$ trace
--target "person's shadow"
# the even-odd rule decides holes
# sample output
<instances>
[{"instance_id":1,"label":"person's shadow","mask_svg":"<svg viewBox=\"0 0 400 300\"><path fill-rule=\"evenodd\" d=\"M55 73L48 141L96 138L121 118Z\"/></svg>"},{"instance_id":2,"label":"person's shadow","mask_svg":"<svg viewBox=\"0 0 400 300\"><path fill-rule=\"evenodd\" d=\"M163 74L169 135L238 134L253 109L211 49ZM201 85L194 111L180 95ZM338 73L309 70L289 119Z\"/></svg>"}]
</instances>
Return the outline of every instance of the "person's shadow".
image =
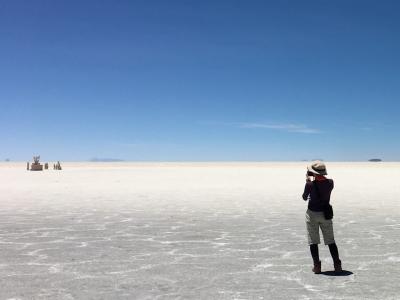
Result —
<instances>
[{"instance_id":1,"label":"person's shadow","mask_svg":"<svg viewBox=\"0 0 400 300\"><path fill-rule=\"evenodd\" d=\"M341 271L343 272L327 271L321 272L322 275L331 276L349 276L353 274L353 272L345 270Z\"/></svg>"}]
</instances>

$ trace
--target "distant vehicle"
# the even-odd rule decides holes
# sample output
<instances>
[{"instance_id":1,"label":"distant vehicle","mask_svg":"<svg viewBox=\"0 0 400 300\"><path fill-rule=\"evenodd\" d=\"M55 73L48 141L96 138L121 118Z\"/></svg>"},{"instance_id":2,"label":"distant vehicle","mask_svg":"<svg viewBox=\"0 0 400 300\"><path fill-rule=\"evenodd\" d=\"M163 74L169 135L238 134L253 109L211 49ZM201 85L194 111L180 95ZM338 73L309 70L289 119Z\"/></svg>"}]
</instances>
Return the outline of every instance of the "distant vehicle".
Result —
<instances>
[{"instance_id":1,"label":"distant vehicle","mask_svg":"<svg viewBox=\"0 0 400 300\"><path fill-rule=\"evenodd\" d=\"M369 162L382 162L382 159L374 158L373 159L369 159Z\"/></svg>"},{"instance_id":2,"label":"distant vehicle","mask_svg":"<svg viewBox=\"0 0 400 300\"><path fill-rule=\"evenodd\" d=\"M33 157L34 163L31 164L31 166L30 170L33 171L43 171L43 165L39 163L40 159L40 156L35 156ZM29 168L29 164L28 162L28 166Z\"/></svg>"}]
</instances>

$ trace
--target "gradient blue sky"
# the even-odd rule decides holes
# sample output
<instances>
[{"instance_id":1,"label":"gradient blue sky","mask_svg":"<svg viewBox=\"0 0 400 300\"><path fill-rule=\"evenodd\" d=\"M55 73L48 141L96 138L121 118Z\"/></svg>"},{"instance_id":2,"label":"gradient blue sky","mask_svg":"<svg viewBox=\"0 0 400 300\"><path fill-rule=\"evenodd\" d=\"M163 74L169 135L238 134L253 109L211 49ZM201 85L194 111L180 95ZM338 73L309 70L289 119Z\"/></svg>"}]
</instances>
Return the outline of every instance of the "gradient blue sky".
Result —
<instances>
[{"instance_id":1,"label":"gradient blue sky","mask_svg":"<svg viewBox=\"0 0 400 300\"><path fill-rule=\"evenodd\" d=\"M375 157L391 160L400 160L399 115L400 109L400 1L295 1L101 1L36 1L0 1L0 159L29 160L33 154L41 154L44 160L85 160L95 157L109 157L130 160L284 160L298 160L320 158L327 160L364 160Z\"/></svg>"}]
</instances>

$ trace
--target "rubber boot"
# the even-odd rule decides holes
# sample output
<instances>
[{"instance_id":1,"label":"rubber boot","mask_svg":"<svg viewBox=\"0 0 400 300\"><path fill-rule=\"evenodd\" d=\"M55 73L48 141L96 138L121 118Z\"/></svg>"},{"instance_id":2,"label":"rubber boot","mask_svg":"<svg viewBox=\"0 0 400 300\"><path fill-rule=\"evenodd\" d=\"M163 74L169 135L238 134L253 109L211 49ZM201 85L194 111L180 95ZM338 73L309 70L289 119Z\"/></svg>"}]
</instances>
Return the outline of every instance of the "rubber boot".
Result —
<instances>
[{"instance_id":1,"label":"rubber boot","mask_svg":"<svg viewBox=\"0 0 400 300\"><path fill-rule=\"evenodd\" d=\"M334 262L334 267L335 273L341 273L343 271L342 268L341 260L338 260Z\"/></svg>"},{"instance_id":2,"label":"rubber boot","mask_svg":"<svg viewBox=\"0 0 400 300\"><path fill-rule=\"evenodd\" d=\"M317 261L319 262L314 262L314 266L312 270L315 274L321 274L321 261Z\"/></svg>"}]
</instances>

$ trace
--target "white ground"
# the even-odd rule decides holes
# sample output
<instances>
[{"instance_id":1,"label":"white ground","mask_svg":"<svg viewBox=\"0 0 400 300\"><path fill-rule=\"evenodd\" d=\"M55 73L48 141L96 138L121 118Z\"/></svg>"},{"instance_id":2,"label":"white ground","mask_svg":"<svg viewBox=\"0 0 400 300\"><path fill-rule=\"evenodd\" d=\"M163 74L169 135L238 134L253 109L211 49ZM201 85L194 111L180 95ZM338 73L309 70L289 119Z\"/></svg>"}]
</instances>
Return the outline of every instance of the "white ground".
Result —
<instances>
[{"instance_id":1,"label":"white ground","mask_svg":"<svg viewBox=\"0 0 400 300\"><path fill-rule=\"evenodd\" d=\"M163 164L94 163L88 164L63 164L63 171L26 172L24 163L0 163L0 299L400 299L399 285L400 271L400 163L329 163L328 170L336 185L332 197L335 214L334 222L336 238L344 268L354 274L344 276L314 275L311 271L311 260L306 240L304 218L306 204L301 198L304 183L305 163ZM332 271L332 265L327 247L321 246L320 251L324 271Z\"/></svg>"}]
</instances>

